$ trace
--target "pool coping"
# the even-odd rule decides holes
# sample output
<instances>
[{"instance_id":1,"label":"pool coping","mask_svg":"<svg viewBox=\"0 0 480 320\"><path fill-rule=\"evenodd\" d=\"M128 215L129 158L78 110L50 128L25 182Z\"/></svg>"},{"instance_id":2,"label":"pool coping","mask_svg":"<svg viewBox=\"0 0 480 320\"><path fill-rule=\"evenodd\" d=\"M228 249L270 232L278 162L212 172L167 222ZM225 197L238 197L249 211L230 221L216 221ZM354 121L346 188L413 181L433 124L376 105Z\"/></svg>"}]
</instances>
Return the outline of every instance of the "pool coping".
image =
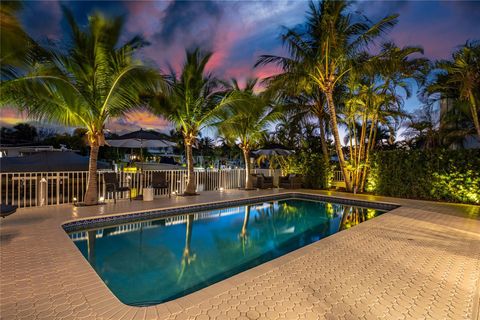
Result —
<instances>
[{"instance_id":1,"label":"pool coping","mask_svg":"<svg viewBox=\"0 0 480 320\"><path fill-rule=\"evenodd\" d=\"M400 204L388 202L361 200L355 200L334 196L330 196L301 192L285 192L272 195L249 197L232 200L226 200L207 202L206 203L167 207L159 209L150 209L104 215L100 217L95 216L69 220L62 223L61 226L66 232L72 232L83 229L90 226L94 228L107 226L113 222L128 223L152 219L169 217L191 213L192 211L195 213L210 210L220 209L226 206L232 206L248 204L254 201L267 201L282 200L288 197L313 200L325 202L330 201L340 204L360 206L375 209L390 211L402 206Z\"/></svg>"},{"instance_id":2,"label":"pool coping","mask_svg":"<svg viewBox=\"0 0 480 320\"><path fill-rule=\"evenodd\" d=\"M2 220L2 286L0 312L4 318L26 317L28 307L30 318L49 319L148 319L205 319L209 308L228 310L239 314L237 295L247 291L256 298L270 299L282 308L279 288L287 278L295 290L308 289L321 299L320 305L310 304L313 300L305 301L309 306L297 315L307 312L310 316L331 315L343 303L357 319L361 315L393 317L393 313L388 313L381 307L389 305L409 318L415 318L423 312L424 317L447 316L441 311L435 312L419 297L406 293L407 298L422 301L411 309L418 313L405 313L404 306L386 299L399 295L394 291L379 291L389 286L384 280L390 279L398 281L396 274L377 270L382 278L361 274L357 271L372 264L384 266L392 259L400 266L399 271L412 270L423 274L417 250L425 257L438 261L445 259L455 266L451 274L460 276L462 268L455 264L458 254L467 254L458 263L468 263L472 271L469 282L464 277L460 284L469 283L469 291L455 292L469 304L451 301L451 295L439 294L450 302L440 304L458 312L463 311L462 319L480 319L480 264L471 265L471 261L479 261L480 251L466 248L464 244L480 240L477 230L480 230L479 208L473 206L366 195L355 195L331 191L307 190L296 191L275 189L252 192L227 191L223 193L206 191L198 197L158 199L151 203L121 201L115 205L109 202L106 206L77 208L67 205L22 209L10 219ZM252 201L267 196L289 194L319 195L332 201L351 200L357 203L382 203L398 207L375 218L291 252L178 299L146 307L125 305L114 295L76 247L62 226L68 222L90 220L96 217L109 217L174 208L192 208L199 204L226 203L236 200ZM317 257L319 266L330 268L330 263L322 259L327 255L338 268L355 277L356 289L332 281L335 277L319 278L323 271L314 265L305 269L305 262ZM338 245L354 254L358 250L364 254L369 252L371 240L386 239L386 246L372 252L378 256L358 255L358 260L351 261L358 269L350 270L330 253L337 251ZM359 292L361 298L373 293L376 302L366 302L353 306L351 302L360 298L348 298ZM433 256L424 249L431 246L443 245ZM431 299L438 291L425 287L423 293ZM408 265L401 262L403 252L409 252L408 261L417 263ZM469 242L445 242L442 238L455 237ZM271 316L256 307L250 308L261 313L261 319ZM433 267L427 266L430 273L424 274L435 279ZM449 272L441 263L437 264L439 272ZM332 293L337 295L336 303L328 299ZM293 292L292 299L284 302L297 303ZM400 280L394 289L402 289L398 285L407 283ZM363 308L364 303L369 306L370 311ZM322 290L322 286L328 286L329 291ZM219 318L225 319L225 310ZM275 293L274 299L267 292ZM268 307L276 312L281 309ZM393 235L381 231L390 230ZM217 317L209 312L211 319ZM422 227L428 227L425 234Z\"/></svg>"},{"instance_id":3,"label":"pool coping","mask_svg":"<svg viewBox=\"0 0 480 320\"><path fill-rule=\"evenodd\" d=\"M286 191L270 195L253 196L230 200L212 201L196 204L168 207L155 210L150 209L130 212L116 213L99 217L94 216L68 220L60 225L66 234L88 228L95 229L105 227L112 223L126 224L145 220L158 219L217 209L238 205L242 205L254 202L278 200L294 198L351 205L387 211L374 219L378 219L384 215L401 207L399 203L350 199L342 197L304 192ZM222 280L178 298L157 304L141 305L132 305L122 302L111 290L92 266L87 262L89 266L95 273L107 290L118 302L127 307L134 308L164 307L172 313L178 309L178 305L186 309L191 307L207 299L213 298L232 287L243 283L248 279L254 278L272 270L272 269L295 260L311 251L314 245L320 241L334 235L333 234L256 266L240 272ZM84 256L78 251L82 258L86 260ZM363 224L370 221L366 220ZM348 230L343 230L336 233Z\"/></svg>"}]
</instances>

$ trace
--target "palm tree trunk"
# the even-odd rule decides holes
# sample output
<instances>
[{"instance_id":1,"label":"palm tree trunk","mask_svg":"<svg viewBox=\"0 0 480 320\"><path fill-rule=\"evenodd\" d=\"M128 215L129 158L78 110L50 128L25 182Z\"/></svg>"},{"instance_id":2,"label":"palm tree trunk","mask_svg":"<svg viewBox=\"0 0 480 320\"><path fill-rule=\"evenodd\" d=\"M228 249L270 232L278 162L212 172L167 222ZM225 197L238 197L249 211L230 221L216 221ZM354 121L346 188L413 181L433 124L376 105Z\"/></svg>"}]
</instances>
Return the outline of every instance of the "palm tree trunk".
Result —
<instances>
[{"instance_id":1,"label":"palm tree trunk","mask_svg":"<svg viewBox=\"0 0 480 320\"><path fill-rule=\"evenodd\" d=\"M97 161L99 149L98 145L95 144L90 146L89 169L87 186L85 195L84 200L85 205L95 205L98 203L97 184Z\"/></svg>"},{"instance_id":2,"label":"palm tree trunk","mask_svg":"<svg viewBox=\"0 0 480 320\"><path fill-rule=\"evenodd\" d=\"M251 166L249 157L249 153L250 153L248 148L242 148L243 153L244 157L246 174L245 183L245 189L253 189L253 182L250 174L251 170Z\"/></svg>"},{"instance_id":3,"label":"palm tree trunk","mask_svg":"<svg viewBox=\"0 0 480 320\"><path fill-rule=\"evenodd\" d=\"M324 120L320 117L318 117L319 123L320 135L320 139L322 151L325 163L328 164L330 159L329 158L328 150L326 141L326 137Z\"/></svg>"},{"instance_id":4,"label":"palm tree trunk","mask_svg":"<svg viewBox=\"0 0 480 320\"><path fill-rule=\"evenodd\" d=\"M365 158L365 166L364 166L362 179L360 187L360 191L363 192L365 187L366 180L367 174L368 176L369 162L369 157L371 150L373 150L372 146L373 144L373 140L372 142L373 136L374 126L376 127L376 116L375 114L371 122L371 126L368 139L368 143L365 152L366 153Z\"/></svg>"},{"instance_id":5,"label":"palm tree trunk","mask_svg":"<svg viewBox=\"0 0 480 320\"><path fill-rule=\"evenodd\" d=\"M353 119L352 126L354 141L354 149L353 147L354 152L355 153L350 155L350 164L354 166L354 171L352 171L352 178L351 185L352 191L356 186L357 185L356 178L356 172L358 167L357 158L358 160L357 153L358 149L357 129L355 119Z\"/></svg>"},{"instance_id":6,"label":"palm tree trunk","mask_svg":"<svg viewBox=\"0 0 480 320\"><path fill-rule=\"evenodd\" d=\"M185 139L185 146L187 162L187 184L185 192L184 191L185 195L195 195L196 193L196 185L194 169L193 151L192 147L192 143L189 139Z\"/></svg>"},{"instance_id":7,"label":"palm tree trunk","mask_svg":"<svg viewBox=\"0 0 480 320\"><path fill-rule=\"evenodd\" d=\"M472 93L470 93L471 109L474 125L476 129L479 140L480 138L480 122L478 114L477 106L476 105L475 98Z\"/></svg>"},{"instance_id":8,"label":"palm tree trunk","mask_svg":"<svg viewBox=\"0 0 480 320\"><path fill-rule=\"evenodd\" d=\"M326 94L327 102L330 114L331 129L334 137L335 145L341 169L343 173L347 190L351 192L351 181L350 176L347 169L343 152L337 124L336 113L335 106L333 100L333 90L328 90L324 93Z\"/></svg>"},{"instance_id":9,"label":"palm tree trunk","mask_svg":"<svg viewBox=\"0 0 480 320\"><path fill-rule=\"evenodd\" d=\"M362 179L363 181L363 169L361 166L362 160L366 159L364 157L366 145L365 147L366 126L367 122L367 117L366 113L365 113L362 120L362 125L359 150L358 158L358 162L356 170L357 170L356 187L358 187L358 191L362 192L361 184Z\"/></svg>"}]
</instances>

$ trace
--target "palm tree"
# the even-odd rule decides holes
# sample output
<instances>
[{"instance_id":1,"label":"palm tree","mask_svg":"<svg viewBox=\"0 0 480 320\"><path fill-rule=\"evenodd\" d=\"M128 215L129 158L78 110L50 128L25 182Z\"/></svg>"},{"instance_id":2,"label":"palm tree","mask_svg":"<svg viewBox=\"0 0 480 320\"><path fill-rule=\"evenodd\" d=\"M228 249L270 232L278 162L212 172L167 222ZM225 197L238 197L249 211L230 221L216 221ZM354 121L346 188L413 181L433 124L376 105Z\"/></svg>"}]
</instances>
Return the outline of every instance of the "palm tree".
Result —
<instances>
[{"instance_id":1,"label":"palm tree","mask_svg":"<svg viewBox=\"0 0 480 320\"><path fill-rule=\"evenodd\" d=\"M185 195L196 195L196 183L194 173L194 162L193 158L192 147L196 141L200 131L211 124L211 123L224 107L231 102L230 96L224 94L220 85L219 81L205 70L207 64L212 56L212 52L203 52L198 48L186 51L186 60L179 78L174 72L167 78L169 89L167 93L155 96L150 99L150 105L153 112L166 117L170 121L177 127L177 131L181 133L184 141L188 172L187 183Z\"/></svg>"},{"instance_id":2,"label":"palm tree","mask_svg":"<svg viewBox=\"0 0 480 320\"><path fill-rule=\"evenodd\" d=\"M253 182L250 175L251 170L250 155L251 150L256 147L268 131L268 126L280 116L280 113L273 108L268 100L264 96L255 94L253 89L258 80L254 80L247 82L246 88L242 90L237 87L230 92L236 97L236 103L225 109L222 115L221 121L217 124L220 134L224 136L226 140L232 143L236 143L242 151L244 157L246 173L245 187L250 190L253 186Z\"/></svg>"},{"instance_id":3,"label":"palm tree","mask_svg":"<svg viewBox=\"0 0 480 320\"><path fill-rule=\"evenodd\" d=\"M12 105L27 113L30 117L67 126L80 126L87 129L87 138L90 149L89 174L84 202L88 205L97 204L97 159L100 146L104 146L104 126L110 118L120 116L132 109L144 105L140 96L149 90L158 87L160 79L159 74L134 58L134 52L146 44L142 37L136 36L124 43L120 43L123 18L109 19L98 13L89 17L88 25L82 29L76 22L71 12L64 8L63 10L70 29L71 36L66 49L56 47L50 48L50 58L44 61L40 61L25 75L1 83L1 105Z\"/></svg>"},{"instance_id":4,"label":"palm tree","mask_svg":"<svg viewBox=\"0 0 480 320\"><path fill-rule=\"evenodd\" d=\"M426 90L430 93L438 93L442 94L442 98L457 98L469 104L471 116L479 138L480 138L480 46L480 41L470 41L456 51L452 55L452 60L442 60L437 62L436 66L440 71L435 80Z\"/></svg>"},{"instance_id":5,"label":"palm tree","mask_svg":"<svg viewBox=\"0 0 480 320\"><path fill-rule=\"evenodd\" d=\"M23 7L22 1L5 1L1 3L0 10L0 75L2 80L14 78L17 75L24 72L27 67L32 65L36 60L42 58L45 53L31 37L25 32L16 16Z\"/></svg>"},{"instance_id":6,"label":"palm tree","mask_svg":"<svg viewBox=\"0 0 480 320\"><path fill-rule=\"evenodd\" d=\"M378 22L373 23L356 13L347 11L350 3L346 1L339 1L327 0L317 4L310 2L306 23L299 29L289 30L287 34L289 38L288 48L293 58L288 58L273 56L262 56L257 64L263 64L274 63L296 75L295 81L309 88L317 86L324 95L329 114L330 124L340 165L344 175L347 189L352 190L351 178L348 172L339 133L337 119L337 107L334 100L334 93L338 90L344 79L353 69L353 62L358 55L359 51L396 24L398 15L387 16Z\"/></svg>"}]
</instances>

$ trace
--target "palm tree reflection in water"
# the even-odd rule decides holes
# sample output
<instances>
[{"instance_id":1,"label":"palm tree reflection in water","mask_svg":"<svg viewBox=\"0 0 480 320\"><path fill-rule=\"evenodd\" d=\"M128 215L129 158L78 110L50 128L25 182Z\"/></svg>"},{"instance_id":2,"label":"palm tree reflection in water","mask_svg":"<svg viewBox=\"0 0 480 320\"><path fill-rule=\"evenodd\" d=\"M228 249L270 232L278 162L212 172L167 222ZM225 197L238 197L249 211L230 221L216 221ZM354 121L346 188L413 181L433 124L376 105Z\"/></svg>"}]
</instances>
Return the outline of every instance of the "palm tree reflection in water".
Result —
<instances>
[{"instance_id":1,"label":"palm tree reflection in water","mask_svg":"<svg viewBox=\"0 0 480 320\"><path fill-rule=\"evenodd\" d=\"M192 230L193 228L194 214L189 214L187 217L186 228L186 232L185 245L181 261L181 267L180 272L178 277L178 281L179 283L182 279L185 273L189 268L191 263L196 260L196 254L192 252L191 248Z\"/></svg>"},{"instance_id":2,"label":"palm tree reflection in water","mask_svg":"<svg viewBox=\"0 0 480 320\"><path fill-rule=\"evenodd\" d=\"M376 210L372 209L358 207L344 206L342 215L342 219L339 227L339 231L347 229L366 221L376 216L378 213Z\"/></svg>"}]
</instances>

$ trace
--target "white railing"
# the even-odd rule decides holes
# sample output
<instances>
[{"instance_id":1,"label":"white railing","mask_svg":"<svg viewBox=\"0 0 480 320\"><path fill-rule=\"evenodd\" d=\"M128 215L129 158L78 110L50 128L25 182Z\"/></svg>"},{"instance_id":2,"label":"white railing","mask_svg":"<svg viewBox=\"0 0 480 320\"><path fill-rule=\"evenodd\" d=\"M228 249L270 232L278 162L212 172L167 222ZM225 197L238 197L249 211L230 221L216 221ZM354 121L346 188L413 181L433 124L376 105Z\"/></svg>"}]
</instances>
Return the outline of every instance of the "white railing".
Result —
<instances>
[{"instance_id":1,"label":"white railing","mask_svg":"<svg viewBox=\"0 0 480 320\"><path fill-rule=\"evenodd\" d=\"M71 172L32 172L12 173L4 172L0 173L0 203L14 204L20 207L27 207L64 204L76 202L82 202L86 189L88 177L88 171L73 171ZM245 169L226 169L224 170L213 170L195 171L198 192L225 189L244 188L245 176ZM142 193L142 189L151 184L153 170L145 170L141 172L117 172L120 186L131 186L133 196ZM187 174L186 170L154 170L167 172L171 192L184 193ZM113 195L105 193L103 174L110 171L99 171L98 176L98 198L103 197L107 200L111 199ZM262 173L267 176L278 175L275 170L257 169L252 172ZM167 195L167 189L155 189L156 196ZM116 195L119 199L128 197L128 192Z\"/></svg>"},{"instance_id":2,"label":"white railing","mask_svg":"<svg viewBox=\"0 0 480 320\"><path fill-rule=\"evenodd\" d=\"M333 182L343 182L344 180L344 176L342 171L340 170L336 170L335 172L334 170L333 178Z\"/></svg>"}]
</instances>

